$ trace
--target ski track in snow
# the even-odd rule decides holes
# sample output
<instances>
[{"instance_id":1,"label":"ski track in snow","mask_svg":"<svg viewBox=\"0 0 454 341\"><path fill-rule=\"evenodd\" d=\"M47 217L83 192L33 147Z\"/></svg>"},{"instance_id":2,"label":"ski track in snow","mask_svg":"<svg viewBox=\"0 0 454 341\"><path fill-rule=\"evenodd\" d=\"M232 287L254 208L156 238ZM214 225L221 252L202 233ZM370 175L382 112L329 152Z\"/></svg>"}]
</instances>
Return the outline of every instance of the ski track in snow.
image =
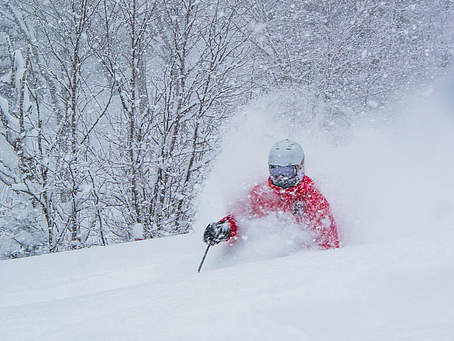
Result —
<instances>
[{"instance_id":1,"label":"ski track in snow","mask_svg":"<svg viewBox=\"0 0 454 341\"><path fill-rule=\"evenodd\" d=\"M447 105L435 97L424 104L407 105L408 112L390 126L361 124L334 145L323 136L315 136L305 132L293 132L278 124L271 125L273 108L266 99L244 109L249 112L240 128L226 135L224 148L201 194L196 225L201 227L193 234L0 262L0 341L153 340L262 340L415 341L454 341L454 255L452 243L454 239L454 179L452 102ZM224 245L211 248L201 273L196 272L205 247L201 242L203 226L228 214L228 204L247 192L244 186L266 176L266 151L273 141L287 135L303 143L307 153L307 173L316 179L331 203L343 234L344 248L325 251L288 247L287 238L278 239L271 226L266 233L275 239L261 239L260 231L249 231L252 237L234 253ZM294 233L287 225L283 230Z\"/></svg>"}]
</instances>

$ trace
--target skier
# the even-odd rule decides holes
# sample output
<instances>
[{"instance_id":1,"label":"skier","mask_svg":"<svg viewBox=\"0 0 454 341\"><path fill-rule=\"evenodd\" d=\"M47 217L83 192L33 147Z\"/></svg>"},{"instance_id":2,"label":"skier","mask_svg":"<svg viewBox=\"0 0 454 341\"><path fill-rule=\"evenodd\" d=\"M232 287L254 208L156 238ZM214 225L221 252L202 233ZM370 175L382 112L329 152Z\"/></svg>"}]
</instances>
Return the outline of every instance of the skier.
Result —
<instances>
[{"instance_id":1,"label":"skier","mask_svg":"<svg viewBox=\"0 0 454 341\"><path fill-rule=\"evenodd\" d=\"M267 181L254 187L250 192L247 202L240 204L232 213L219 221L209 224L205 230L203 238L204 242L211 245L215 245L222 241L234 242L242 232L235 217L258 218L274 213L281 213L293 215L297 223L313 232L315 245L321 249L338 248L340 245L336 223L333 216L328 202L315 186L313 182L305 173L304 165L305 157L302 147L297 143L288 139L286 139L274 144L269 153L269 161L268 161L270 176Z\"/></svg>"}]
</instances>

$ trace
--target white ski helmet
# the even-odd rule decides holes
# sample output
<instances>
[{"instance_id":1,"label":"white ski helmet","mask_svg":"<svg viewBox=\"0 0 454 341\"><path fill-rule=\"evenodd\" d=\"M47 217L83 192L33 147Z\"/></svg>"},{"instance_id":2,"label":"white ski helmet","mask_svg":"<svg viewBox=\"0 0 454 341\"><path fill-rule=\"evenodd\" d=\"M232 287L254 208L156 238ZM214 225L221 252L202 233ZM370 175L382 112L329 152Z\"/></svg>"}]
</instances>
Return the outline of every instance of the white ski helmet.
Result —
<instances>
[{"instance_id":1,"label":"white ski helmet","mask_svg":"<svg viewBox=\"0 0 454 341\"><path fill-rule=\"evenodd\" d=\"M274 144L270 149L268 162L271 180L274 185L284 188L294 187L301 181L304 175L304 163L305 155L301 146L297 143L289 139L285 139Z\"/></svg>"}]
</instances>

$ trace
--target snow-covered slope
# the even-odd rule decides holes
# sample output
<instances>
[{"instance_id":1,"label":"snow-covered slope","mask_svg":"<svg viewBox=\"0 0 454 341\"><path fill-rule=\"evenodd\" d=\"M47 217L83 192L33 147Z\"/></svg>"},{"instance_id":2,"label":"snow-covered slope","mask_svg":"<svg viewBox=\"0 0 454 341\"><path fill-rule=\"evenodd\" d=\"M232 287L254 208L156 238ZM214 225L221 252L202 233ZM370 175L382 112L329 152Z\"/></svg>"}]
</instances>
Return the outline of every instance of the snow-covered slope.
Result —
<instances>
[{"instance_id":1,"label":"snow-covered slope","mask_svg":"<svg viewBox=\"0 0 454 341\"><path fill-rule=\"evenodd\" d=\"M249 113L239 126L226 135L224 148L202 192L196 226L203 226L227 213L229 201L245 192L244 184L263 178L266 173L266 152L270 144L280 137L289 135L303 144L307 153L307 171L317 182L330 201L343 232L344 248L326 251L286 249L286 239L282 239L277 249L275 239L255 244L253 238L244 243L242 252L232 256L221 245L211 249L202 273L195 272L204 251L200 229L189 235L0 262L0 341L38 340L54 341L71 340L281 340L387 340L421 340L454 341L454 218L453 103L442 102L434 94L432 99L403 107L405 113L390 121L372 124L369 118L355 127L338 132L336 142L310 131L295 131L273 121L273 97L244 109Z\"/></svg>"},{"instance_id":2,"label":"snow-covered slope","mask_svg":"<svg viewBox=\"0 0 454 341\"><path fill-rule=\"evenodd\" d=\"M59 340L325 340L454 340L454 311L453 307L454 265L452 242L453 234L447 236L435 235L430 239L408 238L372 244L354 245L337 250L324 252L303 250L292 255L220 268L207 268L199 274L195 272L203 250L191 236L185 236L126 244L4 262L0 263L1 284L0 305L0 340Z\"/></svg>"}]
</instances>

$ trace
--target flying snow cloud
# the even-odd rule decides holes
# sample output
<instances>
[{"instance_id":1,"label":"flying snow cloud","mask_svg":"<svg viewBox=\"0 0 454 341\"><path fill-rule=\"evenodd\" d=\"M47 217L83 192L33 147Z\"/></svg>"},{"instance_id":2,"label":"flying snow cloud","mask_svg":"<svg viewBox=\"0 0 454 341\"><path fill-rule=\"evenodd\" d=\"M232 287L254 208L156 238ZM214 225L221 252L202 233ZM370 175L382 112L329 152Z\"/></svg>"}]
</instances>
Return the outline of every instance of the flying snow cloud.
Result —
<instances>
[{"instance_id":1,"label":"flying snow cloud","mask_svg":"<svg viewBox=\"0 0 454 341\"><path fill-rule=\"evenodd\" d=\"M351 125L337 125L328 130L324 129L317 123L296 126L293 120L282 115L282 109L290 100L293 112L306 113L308 100L296 99L290 94L277 93L248 104L225 128L223 145L199 198L199 208L196 223L201 229L209 222L218 220L228 213L229 207L236 201L246 196L251 186L267 178L267 155L272 143L284 138L294 139L302 145L306 155L306 173L312 178L330 202L341 231L344 246L366 243L372 243L411 237L415 234L438 235L448 228L454 227L454 151L454 103L450 99L454 86L454 75L381 112L367 115L353 121Z\"/></svg>"}]
</instances>

